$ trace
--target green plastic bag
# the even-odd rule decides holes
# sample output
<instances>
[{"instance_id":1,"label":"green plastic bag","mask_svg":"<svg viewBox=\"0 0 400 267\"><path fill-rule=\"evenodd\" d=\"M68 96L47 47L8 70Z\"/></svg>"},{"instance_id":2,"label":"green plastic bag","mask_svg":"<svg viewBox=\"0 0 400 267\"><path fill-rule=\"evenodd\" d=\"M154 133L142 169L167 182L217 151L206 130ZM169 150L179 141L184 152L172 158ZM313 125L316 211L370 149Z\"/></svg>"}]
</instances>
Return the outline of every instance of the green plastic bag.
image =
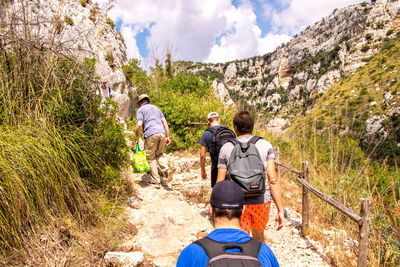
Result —
<instances>
[{"instance_id":1,"label":"green plastic bag","mask_svg":"<svg viewBox=\"0 0 400 267\"><path fill-rule=\"evenodd\" d=\"M133 166L134 172L139 173L146 173L150 171L150 167L146 157L146 152L140 150L140 146L138 145L137 144L133 160Z\"/></svg>"}]
</instances>

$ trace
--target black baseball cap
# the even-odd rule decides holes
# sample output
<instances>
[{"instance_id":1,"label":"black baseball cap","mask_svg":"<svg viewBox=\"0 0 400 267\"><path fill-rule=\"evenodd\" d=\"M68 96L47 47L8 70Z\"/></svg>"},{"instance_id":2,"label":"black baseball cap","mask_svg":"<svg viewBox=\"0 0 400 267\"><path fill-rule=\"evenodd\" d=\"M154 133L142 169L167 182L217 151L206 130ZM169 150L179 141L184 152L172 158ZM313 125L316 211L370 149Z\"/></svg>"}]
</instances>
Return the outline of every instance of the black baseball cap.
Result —
<instances>
[{"instance_id":1,"label":"black baseball cap","mask_svg":"<svg viewBox=\"0 0 400 267\"><path fill-rule=\"evenodd\" d=\"M216 184L213 188L211 196L210 203L214 208L229 209L242 209L244 200L244 195L243 191L240 186L233 182L229 180L225 180Z\"/></svg>"}]
</instances>

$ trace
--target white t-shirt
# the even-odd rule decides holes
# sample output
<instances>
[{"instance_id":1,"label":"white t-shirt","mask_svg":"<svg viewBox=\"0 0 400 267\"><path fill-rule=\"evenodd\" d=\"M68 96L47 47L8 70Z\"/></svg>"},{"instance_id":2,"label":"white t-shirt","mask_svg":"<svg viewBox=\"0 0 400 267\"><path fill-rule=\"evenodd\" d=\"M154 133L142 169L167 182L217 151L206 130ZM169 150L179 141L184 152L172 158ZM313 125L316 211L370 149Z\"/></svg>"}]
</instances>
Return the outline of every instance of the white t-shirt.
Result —
<instances>
[{"instance_id":1,"label":"white t-shirt","mask_svg":"<svg viewBox=\"0 0 400 267\"><path fill-rule=\"evenodd\" d=\"M109 87L107 86L104 88L100 87L100 92L102 97L105 98L110 97L111 95L110 91L111 91Z\"/></svg>"}]
</instances>

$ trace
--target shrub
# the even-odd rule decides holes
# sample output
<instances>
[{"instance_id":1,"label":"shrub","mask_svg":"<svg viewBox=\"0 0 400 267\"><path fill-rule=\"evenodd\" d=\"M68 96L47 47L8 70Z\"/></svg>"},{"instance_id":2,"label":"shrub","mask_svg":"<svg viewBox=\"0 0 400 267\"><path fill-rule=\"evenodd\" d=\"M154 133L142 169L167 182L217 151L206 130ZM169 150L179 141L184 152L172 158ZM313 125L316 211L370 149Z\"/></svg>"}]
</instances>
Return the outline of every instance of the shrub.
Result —
<instances>
[{"instance_id":1,"label":"shrub","mask_svg":"<svg viewBox=\"0 0 400 267\"><path fill-rule=\"evenodd\" d=\"M74 23L71 17L67 16L65 16L64 20L67 25L73 26L74 24Z\"/></svg>"},{"instance_id":2,"label":"shrub","mask_svg":"<svg viewBox=\"0 0 400 267\"><path fill-rule=\"evenodd\" d=\"M129 80L137 89L137 93L140 94L144 93L145 88L147 88L149 83L149 80L145 71L140 68L140 63L138 59L130 59L127 65L123 65L122 68L124 74L128 81Z\"/></svg>"},{"instance_id":3,"label":"shrub","mask_svg":"<svg viewBox=\"0 0 400 267\"><path fill-rule=\"evenodd\" d=\"M383 29L384 25L384 22L382 21L378 21L380 22L377 22L375 26L376 26L377 29Z\"/></svg>"},{"instance_id":4,"label":"shrub","mask_svg":"<svg viewBox=\"0 0 400 267\"><path fill-rule=\"evenodd\" d=\"M90 0L81 0L80 2L83 7L87 7L86 6L89 1Z\"/></svg>"},{"instance_id":5,"label":"shrub","mask_svg":"<svg viewBox=\"0 0 400 267\"><path fill-rule=\"evenodd\" d=\"M186 75L182 71L172 78L161 82L161 84L152 90L147 92L152 100L152 102L160 108L164 114L169 124L172 144L168 148L168 150L174 150L185 149L197 145L200 138L205 128L198 126L194 126L192 122L207 122L206 116L209 112L214 111L218 112L223 123L231 123L233 116L233 109L224 107L214 95L210 87L210 83L202 80L192 74Z\"/></svg>"},{"instance_id":6,"label":"shrub","mask_svg":"<svg viewBox=\"0 0 400 267\"><path fill-rule=\"evenodd\" d=\"M370 48L371 47L367 44L365 45L361 48L362 53L363 52L367 52Z\"/></svg>"},{"instance_id":7,"label":"shrub","mask_svg":"<svg viewBox=\"0 0 400 267\"><path fill-rule=\"evenodd\" d=\"M108 17L106 19L106 23L110 25L113 30L115 28L115 24L114 24L113 20Z\"/></svg>"},{"instance_id":8,"label":"shrub","mask_svg":"<svg viewBox=\"0 0 400 267\"><path fill-rule=\"evenodd\" d=\"M97 10L96 8L92 8L90 11L89 19L94 22L96 22L96 18Z\"/></svg>"},{"instance_id":9,"label":"shrub","mask_svg":"<svg viewBox=\"0 0 400 267\"><path fill-rule=\"evenodd\" d=\"M245 67L245 68L238 70L236 74L238 77L242 77L246 76L249 71L248 67Z\"/></svg>"},{"instance_id":10,"label":"shrub","mask_svg":"<svg viewBox=\"0 0 400 267\"><path fill-rule=\"evenodd\" d=\"M252 80L251 83L251 87L255 87L258 83L258 80Z\"/></svg>"},{"instance_id":11,"label":"shrub","mask_svg":"<svg viewBox=\"0 0 400 267\"><path fill-rule=\"evenodd\" d=\"M114 69L116 67L113 54L111 51L108 51L105 56L105 59L108 63L110 67L110 68Z\"/></svg>"},{"instance_id":12,"label":"shrub","mask_svg":"<svg viewBox=\"0 0 400 267\"><path fill-rule=\"evenodd\" d=\"M394 30L395 29L391 29L387 31L386 35L389 36L393 34Z\"/></svg>"}]
</instances>

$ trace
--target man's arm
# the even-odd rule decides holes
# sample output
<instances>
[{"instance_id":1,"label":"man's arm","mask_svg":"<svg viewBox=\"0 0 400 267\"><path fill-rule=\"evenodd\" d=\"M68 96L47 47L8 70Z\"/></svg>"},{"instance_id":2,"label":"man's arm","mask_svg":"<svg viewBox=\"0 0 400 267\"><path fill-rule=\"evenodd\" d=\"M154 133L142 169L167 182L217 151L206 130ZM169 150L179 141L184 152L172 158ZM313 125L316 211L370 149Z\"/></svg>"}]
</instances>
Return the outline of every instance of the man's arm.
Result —
<instances>
[{"instance_id":1,"label":"man's arm","mask_svg":"<svg viewBox=\"0 0 400 267\"><path fill-rule=\"evenodd\" d=\"M218 170L216 183L220 182L225 180L227 173L227 167L229 159L229 156L231 152L231 150L229 150L229 146L231 144L229 142L225 144L221 147L221 148L218 160Z\"/></svg>"},{"instance_id":2,"label":"man's arm","mask_svg":"<svg viewBox=\"0 0 400 267\"><path fill-rule=\"evenodd\" d=\"M267 165L266 169L268 178L268 183L270 187L270 190L272 198L277 208L278 212L278 213L275 218L275 227L277 223L278 225L276 229L276 230L280 230L283 226L284 214L282 199L282 192L280 182L277 176L275 165L275 159L271 159L267 161Z\"/></svg>"},{"instance_id":3,"label":"man's arm","mask_svg":"<svg viewBox=\"0 0 400 267\"><path fill-rule=\"evenodd\" d=\"M218 168L218 172L216 184L217 183L225 180L227 172L227 169L225 168Z\"/></svg>"},{"instance_id":4,"label":"man's arm","mask_svg":"<svg viewBox=\"0 0 400 267\"><path fill-rule=\"evenodd\" d=\"M143 121L139 120L138 119L136 126L136 134L139 139L141 138L142 129Z\"/></svg>"},{"instance_id":5,"label":"man's arm","mask_svg":"<svg viewBox=\"0 0 400 267\"><path fill-rule=\"evenodd\" d=\"M169 129L168 124L164 116L162 119L162 123L164 127L164 129L166 133L166 145L169 145L170 144L170 140Z\"/></svg>"},{"instance_id":6,"label":"man's arm","mask_svg":"<svg viewBox=\"0 0 400 267\"><path fill-rule=\"evenodd\" d=\"M201 175L202 179L206 180L207 179L207 175L205 170L206 154L207 149L206 146L202 145L201 144L200 155L200 159Z\"/></svg>"}]
</instances>

